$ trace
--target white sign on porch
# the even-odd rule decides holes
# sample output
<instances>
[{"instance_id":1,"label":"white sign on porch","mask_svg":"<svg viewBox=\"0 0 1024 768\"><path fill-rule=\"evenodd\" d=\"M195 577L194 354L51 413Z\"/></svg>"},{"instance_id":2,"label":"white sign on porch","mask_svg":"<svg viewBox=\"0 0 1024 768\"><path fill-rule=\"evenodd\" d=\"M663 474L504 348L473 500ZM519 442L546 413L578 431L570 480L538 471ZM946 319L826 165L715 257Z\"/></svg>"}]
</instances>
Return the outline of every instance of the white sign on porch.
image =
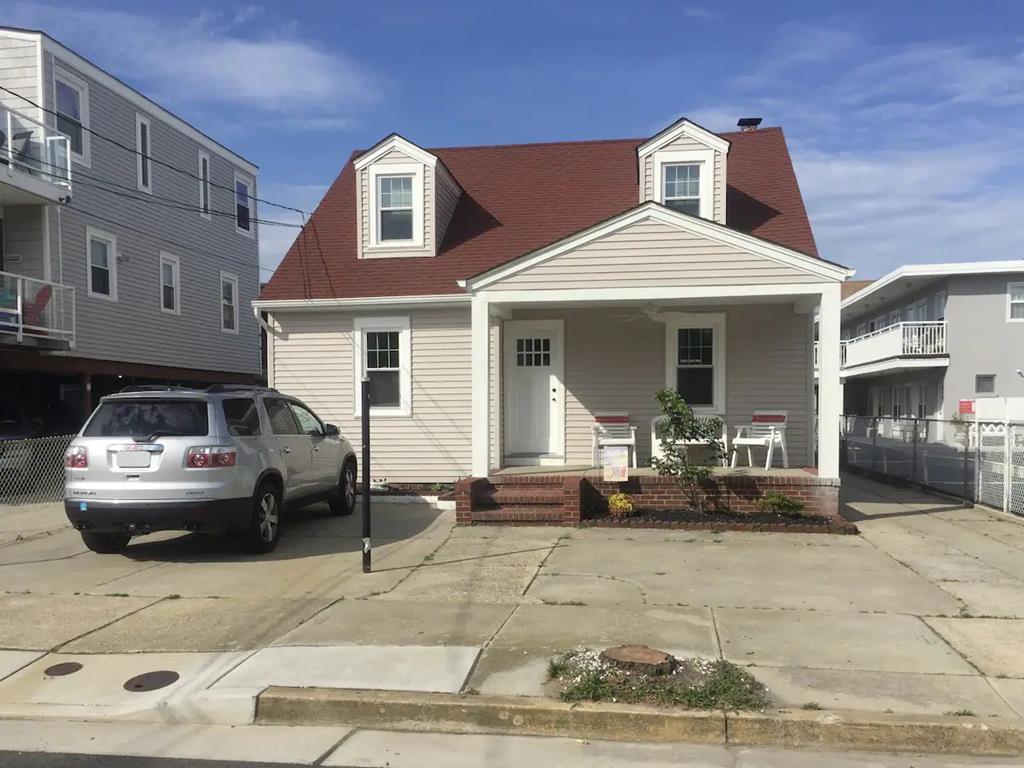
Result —
<instances>
[{"instance_id":1,"label":"white sign on porch","mask_svg":"<svg viewBox=\"0 0 1024 768\"><path fill-rule=\"evenodd\" d=\"M628 480L629 458L629 446L607 446L602 449L603 480L609 482L624 482Z\"/></svg>"}]
</instances>

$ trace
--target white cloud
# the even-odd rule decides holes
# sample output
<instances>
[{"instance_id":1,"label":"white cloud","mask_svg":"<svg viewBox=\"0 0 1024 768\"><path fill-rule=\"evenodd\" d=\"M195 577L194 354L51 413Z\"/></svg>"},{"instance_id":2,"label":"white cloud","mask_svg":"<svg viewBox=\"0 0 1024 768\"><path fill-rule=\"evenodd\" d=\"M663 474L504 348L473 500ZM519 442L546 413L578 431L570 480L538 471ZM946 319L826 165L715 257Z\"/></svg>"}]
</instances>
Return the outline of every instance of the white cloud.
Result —
<instances>
[{"instance_id":1,"label":"white cloud","mask_svg":"<svg viewBox=\"0 0 1024 768\"><path fill-rule=\"evenodd\" d=\"M710 10L702 7L692 6L683 9L683 15L690 18L705 20L713 19L713 15Z\"/></svg>"},{"instance_id":2,"label":"white cloud","mask_svg":"<svg viewBox=\"0 0 1024 768\"><path fill-rule=\"evenodd\" d=\"M104 67L123 74L159 102L169 104L240 106L258 115L293 115L300 110L306 119L295 125L314 130L348 125L355 107L376 99L379 87L374 76L341 54L327 50L310 41L282 33L246 33L247 25L263 13L259 6L244 6L228 12L215 11L184 18L159 17L140 13L76 8L29 2L8 8L5 22L44 29L51 35Z\"/></svg>"},{"instance_id":3,"label":"white cloud","mask_svg":"<svg viewBox=\"0 0 1024 768\"><path fill-rule=\"evenodd\" d=\"M924 42L898 47L880 45L837 23L824 28L787 24L756 65L728 82L719 101L699 106L688 114L714 130L730 130L740 114L764 115L766 124L783 124L821 255L856 268L864 276L877 276L901 264L1007 258L1024 253L1024 230L1019 225L1024 195L1018 179L1024 174L1024 157L1016 148L1024 144L1024 55L1019 38L1000 47L999 41L988 41L983 50L964 45Z\"/></svg>"}]
</instances>

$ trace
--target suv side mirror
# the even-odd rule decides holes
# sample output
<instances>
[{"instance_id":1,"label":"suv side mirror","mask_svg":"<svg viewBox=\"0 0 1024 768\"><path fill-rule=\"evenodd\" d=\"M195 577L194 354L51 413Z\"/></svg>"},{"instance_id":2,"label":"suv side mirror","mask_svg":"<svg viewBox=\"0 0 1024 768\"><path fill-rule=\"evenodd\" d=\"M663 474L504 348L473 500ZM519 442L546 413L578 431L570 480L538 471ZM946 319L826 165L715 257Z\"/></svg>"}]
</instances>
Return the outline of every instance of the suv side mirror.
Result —
<instances>
[{"instance_id":1,"label":"suv side mirror","mask_svg":"<svg viewBox=\"0 0 1024 768\"><path fill-rule=\"evenodd\" d=\"M336 425L332 424L325 424L325 436L338 436L340 433L339 429Z\"/></svg>"}]
</instances>

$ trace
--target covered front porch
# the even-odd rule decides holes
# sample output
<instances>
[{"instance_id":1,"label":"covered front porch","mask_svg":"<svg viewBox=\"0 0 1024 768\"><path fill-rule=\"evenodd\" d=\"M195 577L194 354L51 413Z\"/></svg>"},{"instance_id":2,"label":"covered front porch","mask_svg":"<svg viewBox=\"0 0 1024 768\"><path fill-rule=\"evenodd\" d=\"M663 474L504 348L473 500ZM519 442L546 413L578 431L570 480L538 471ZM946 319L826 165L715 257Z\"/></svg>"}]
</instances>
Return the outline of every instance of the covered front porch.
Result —
<instances>
[{"instance_id":1,"label":"covered front porch","mask_svg":"<svg viewBox=\"0 0 1024 768\"><path fill-rule=\"evenodd\" d=\"M624 415L636 430L637 464L649 464L652 451L652 421L661 413L654 393L663 388L675 388L700 416L715 416L726 424L730 440L759 410L783 411L790 467L815 467L820 478L838 478L840 396L839 287L846 269L650 203L542 251L465 282L472 297L472 475L480 478L509 465L594 466L594 427L596 415L609 411ZM815 410L814 313L819 315L817 414Z\"/></svg>"}]
</instances>

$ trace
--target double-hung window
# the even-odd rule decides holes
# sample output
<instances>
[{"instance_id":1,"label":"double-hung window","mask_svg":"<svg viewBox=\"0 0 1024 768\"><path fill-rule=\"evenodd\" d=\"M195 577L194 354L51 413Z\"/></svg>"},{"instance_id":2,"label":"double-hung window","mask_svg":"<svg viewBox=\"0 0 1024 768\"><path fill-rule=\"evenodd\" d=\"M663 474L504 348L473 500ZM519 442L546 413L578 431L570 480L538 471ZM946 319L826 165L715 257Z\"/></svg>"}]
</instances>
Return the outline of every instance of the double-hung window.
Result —
<instances>
[{"instance_id":1,"label":"double-hung window","mask_svg":"<svg viewBox=\"0 0 1024 768\"><path fill-rule=\"evenodd\" d=\"M160 276L160 306L163 313L180 314L180 263L177 256L167 253L161 253L159 258Z\"/></svg>"},{"instance_id":2,"label":"double-hung window","mask_svg":"<svg viewBox=\"0 0 1024 768\"><path fill-rule=\"evenodd\" d=\"M688 164L666 164L663 168L663 202L666 206L682 212L696 216L700 216L700 185L701 165L696 163Z\"/></svg>"},{"instance_id":3,"label":"double-hung window","mask_svg":"<svg viewBox=\"0 0 1024 768\"><path fill-rule=\"evenodd\" d=\"M115 301L117 300L117 254L116 237L87 226L86 237L86 244L88 268L87 279L88 295Z\"/></svg>"},{"instance_id":4,"label":"double-hung window","mask_svg":"<svg viewBox=\"0 0 1024 768\"><path fill-rule=\"evenodd\" d=\"M220 272L220 281L221 328L224 333L238 333L238 276L224 272Z\"/></svg>"},{"instance_id":5,"label":"double-hung window","mask_svg":"<svg viewBox=\"0 0 1024 768\"><path fill-rule=\"evenodd\" d=\"M253 185L251 180L236 174L235 179L236 230L251 237L253 233Z\"/></svg>"},{"instance_id":6,"label":"double-hung window","mask_svg":"<svg viewBox=\"0 0 1024 768\"><path fill-rule=\"evenodd\" d=\"M151 156L152 152L151 141L151 127L150 122L146 117L136 114L136 143L137 177L138 190L152 193L152 177Z\"/></svg>"},{"instance_id":7,"label":"double-hung window","mask_svg":"<svg viewBox=\"0 0 1024 768\"><path fill-rule=\"evenodd\" d=\"M666 386L675 389L694 411L708 413L723 413L725 408L725 315L721 313L701 313L697 314L677 314L669 319L666 329Z\"/></svg>"},{"instance_id":8,"label":"double-hung window","mask_svg":"<svg viewBox=\"0 0 1024 768\"><path fill-rule=\"evenodd\" d=\"M1024 282L1007 283L1007 318L1009 322L1024 322Z\"/></svg>"},{"instance_id":9,"label":"double-hung window","mask_svg":"<svg viewBox=\"0 0 1024 768\"><path fill-rule=\"evenodd\" d=\"M207 219L211 219L211 185L210 181L211 175L210 158L208 154L201 152L199 154L198 172L199 180L199 209L202 216Z\"/></svg>"},{"instance_id":10,"label":"double-hung window","mask_svg":"<svg viewBox=\"0 0 1024 768\"><path fill-rule=\"evenodd\" d=\"M409 415L411 408L411 357L409 321L407 317L356 319L354 326L355 358L355 399L357 416L361 411L361 383L364 376L368 379L371 410L375 413L399 415Z\"/></svg>"},{"instance_id":11,"label":"double-hung window","mask_svg":"<svg viewBox=\"0 0 1024 768\"><path fill-rule=\"evenodd\" d=\"M79 162L85 165L89 165L88 104L88 88L84 82L66 72L56 71L54 75L54 98L57 130L68 137L72 155Z\"/></svg>"},{"instance_id":12,"label":"double-hung window","mask_svg":"<svg viewBox=\"0 0 1024 768\"><path fill-rule=\"evenodd\" d=\"M383 175L377 177L378 189L379 240L383 242L394 241L413 241L413 177L409 175Z\"/></svg>"}]
</instances>

